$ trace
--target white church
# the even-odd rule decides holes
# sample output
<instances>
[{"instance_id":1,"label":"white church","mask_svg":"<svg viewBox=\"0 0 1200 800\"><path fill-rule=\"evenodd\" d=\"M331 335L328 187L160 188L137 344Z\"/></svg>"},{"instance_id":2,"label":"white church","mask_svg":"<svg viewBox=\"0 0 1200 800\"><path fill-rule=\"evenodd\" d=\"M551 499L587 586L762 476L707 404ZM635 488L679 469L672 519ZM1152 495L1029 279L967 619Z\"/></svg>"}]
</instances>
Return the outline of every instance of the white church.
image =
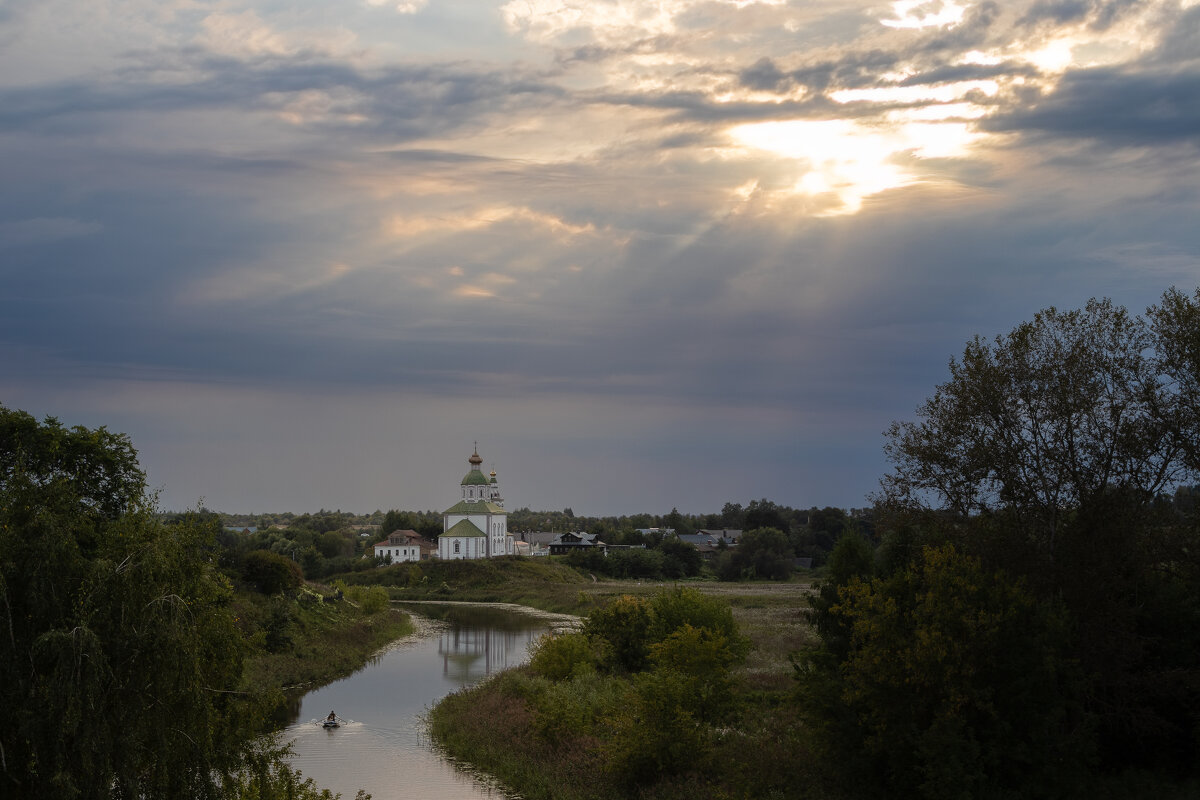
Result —
<instances>
[{"instance_id":1,"label":"white church","mask_svg":"<svg viewBox=\"0 0 1200 800\"><path fill-rule=\"evenodd\" d=\"M444 531L438 538L438 557L442 559L472 559L496 557L514 554L514 538L507 531L507 516L499 490L496 473L493 469L488 477L481 470L482 460L476 449L468 460L472 468L461 480L461 498L455 505L443 512Z\"/></svg>"}]
</instances>

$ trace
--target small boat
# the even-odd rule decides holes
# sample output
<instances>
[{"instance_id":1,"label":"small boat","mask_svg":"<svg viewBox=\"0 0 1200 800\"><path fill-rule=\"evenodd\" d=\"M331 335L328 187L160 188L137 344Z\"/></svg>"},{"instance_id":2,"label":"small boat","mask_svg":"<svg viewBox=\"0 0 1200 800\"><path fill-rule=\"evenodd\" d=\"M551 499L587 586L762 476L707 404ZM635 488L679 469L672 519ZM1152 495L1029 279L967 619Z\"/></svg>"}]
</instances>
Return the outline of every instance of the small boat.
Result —
<instances>
[{"instance_id":1,"label":"small boat","mask_svg":"<svg viewBox=\"0 0 1200 800\"><path fill-rule=\"evenodd\" d=\"M340 722L336 719L327 719L322 722L323 728L336 728L340 727Z\"/></svg>"}]
</instances>

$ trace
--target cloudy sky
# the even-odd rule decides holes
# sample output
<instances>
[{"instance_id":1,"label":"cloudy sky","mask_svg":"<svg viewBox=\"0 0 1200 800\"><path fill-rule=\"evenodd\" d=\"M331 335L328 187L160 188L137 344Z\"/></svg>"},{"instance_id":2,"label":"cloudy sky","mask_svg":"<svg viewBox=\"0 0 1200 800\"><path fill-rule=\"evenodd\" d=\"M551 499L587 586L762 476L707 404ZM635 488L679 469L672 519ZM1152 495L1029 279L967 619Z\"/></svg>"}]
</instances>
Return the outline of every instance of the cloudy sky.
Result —
<instances>
[{"instance_id":1,"label":"cloudy sky","mask_svg":"<svg viewBox=\"0 0 1200 800\"><path fill-rule=\"evenodd\" d=\"M129 433L165 509L205 506L235 512L443 508L453 502L473 444L499 477L508 505L591 514L705 512L763 497L792 506L863 506L885 469L882 432L892 419L909 419L971 335L1002 333L1046 306L1076 307L1099 295L1141 312L1172 284L1190 292L1200 283L1200 1L868 2L853 0L0 0L0 404Z\"/></svg>"}]
</instances>

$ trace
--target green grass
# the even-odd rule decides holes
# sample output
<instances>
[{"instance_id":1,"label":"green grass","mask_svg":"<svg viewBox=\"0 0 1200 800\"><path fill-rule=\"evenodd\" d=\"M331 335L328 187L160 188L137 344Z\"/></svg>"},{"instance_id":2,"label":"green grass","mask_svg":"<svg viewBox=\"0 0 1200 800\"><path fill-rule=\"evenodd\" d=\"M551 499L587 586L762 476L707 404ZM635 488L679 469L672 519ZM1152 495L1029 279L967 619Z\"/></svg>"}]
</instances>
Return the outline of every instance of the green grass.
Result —
<instances>
[{"instance_id":1,"label":"green grass","mask_svg":"<svg viewBox=\"0 0 1200 800\"><path fill-rule=\"evenodd\" d=\"M579 593L592 581L557 559L513 557L491 559L421 562L417 564L397 564L363 572L337 576L348 584L379 585L387 588L393 600L428 600L514 603L557 613L584 613L590 609L590 600Z\"/></svg>"},{"instance_id":2,"label":"green grass","mask_svg":"<svg viewBox=\"0 0 1200 800\"><path fill-rule=\"evenodd\" d=\"M234 601L238 625L250 644L250 654L245 663L243 684L252 691L308 689L333 681L360 668L377 652L389 643L412 632L411 619L401 611L389 607L370 614L346 601L326 602L315 600L300 602L293 596L265 597L256 593L240 592ZM326 589L315 596L331 595L333 591ZM278 634L273 640L270 635L273 629Z\"/></svg>"}]
</instances>

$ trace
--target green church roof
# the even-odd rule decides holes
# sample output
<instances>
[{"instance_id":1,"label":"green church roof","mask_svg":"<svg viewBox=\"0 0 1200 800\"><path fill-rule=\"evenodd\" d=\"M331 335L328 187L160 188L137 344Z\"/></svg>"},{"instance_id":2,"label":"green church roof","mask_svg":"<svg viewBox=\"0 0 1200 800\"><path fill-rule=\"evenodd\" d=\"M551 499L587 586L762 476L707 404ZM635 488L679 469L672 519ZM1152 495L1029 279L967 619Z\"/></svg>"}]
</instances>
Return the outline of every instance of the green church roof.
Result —
<instances>
[{"instance_id":1,"label":"green church roof","mask_svg":"<svg viewBox=\"0 0 1200 800\"><path fill-rule=\"evenodd\" d=\"M439 536L448 537L484 537L487 535L468 520L461 520Z\"/></svg>"},{"instance_id":2,"label":"green church roof","mask_svg":"<svg viewBox=\"0 0 1200 800\"><path fill-rule=\"evenodd\" d=\"M461 500L450 508L443 512L444 515L455 514L507 514L505 509L493 503L484 501L478 501L472 502L465 500Z\"/></svg>"},{"instance_id":3,"label":"green church roof","mask_svg":"<svg viewBox=\"0 0 1200 800\"><path fill-rule=\"evenodd\" d=\"M488 479L480 470L473 469L465 475L461 482L461 485L486 485L489 483Z\"/></svg>"}]
</instances>

